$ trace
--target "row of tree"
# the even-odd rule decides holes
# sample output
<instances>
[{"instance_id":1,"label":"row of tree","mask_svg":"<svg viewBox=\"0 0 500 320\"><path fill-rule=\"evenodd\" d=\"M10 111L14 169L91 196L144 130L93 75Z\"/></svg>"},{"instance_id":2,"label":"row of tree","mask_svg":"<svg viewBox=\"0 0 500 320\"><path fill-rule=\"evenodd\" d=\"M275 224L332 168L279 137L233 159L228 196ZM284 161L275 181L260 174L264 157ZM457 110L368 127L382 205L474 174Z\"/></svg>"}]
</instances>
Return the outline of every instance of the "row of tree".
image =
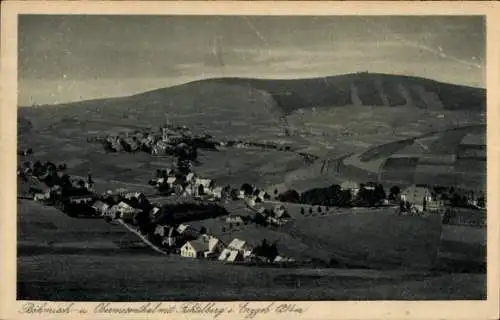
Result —
<instances>
[{"instance_id":1,"label":"row of tree","mask_svg":"<svg viewBox=\"0 0 500 320\"><path fill-rule=\"evenodd\" d=\"M384 199L386 199L386 192L381 184L375 184L365 185L361 184L359 190L354 197L351 190L342 190L340 185L335 184L329 187L321 188L316 188L310 189L300 194L295 190L291 189L277 195L275 198L280 201L285 202L300 203L312 205L333 206L339 207L356 206L376 206L381 204ZM389 198L395 198L399 191L395 189L391 189L391 193Z\"/></svg>"}]
</instances>

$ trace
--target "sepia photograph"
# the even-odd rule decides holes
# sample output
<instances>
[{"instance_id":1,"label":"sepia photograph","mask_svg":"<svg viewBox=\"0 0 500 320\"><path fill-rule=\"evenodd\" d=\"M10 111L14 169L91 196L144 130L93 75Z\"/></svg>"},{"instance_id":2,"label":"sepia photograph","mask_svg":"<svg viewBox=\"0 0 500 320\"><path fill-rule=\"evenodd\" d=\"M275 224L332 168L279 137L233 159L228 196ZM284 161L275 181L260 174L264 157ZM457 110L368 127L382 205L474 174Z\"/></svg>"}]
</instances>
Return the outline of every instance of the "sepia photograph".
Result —
<instances>
[{"instance_id":1,"label":"sepia photograph","mask_svg":"<svg viewBox=\"0 0 500 320\"><path fill-rule=\"evenodd\" d=\"M484 299L486 291L485 263L486 233L486 93L484 80L485 20L480 16L423 17L363 16L328 17L20 15L18 25L19 98L18 123L18 298L41 300L290 300Z\"/></svg>"},{"instance_id":2,"label":"sepia photograph","mask_svg":"<svg viewBox=\"0 0 500 320\"><path fill-rule=\"evenodd\" d=\"M17 21L16 243L16 300L31 302L184 302L184 313L216 312L216 302L284 302L277 308L297 316L304 311L292 301L487 301L487 292L487 166L487 20L485 15L266 15L244 14L113 14L104 12L95 14L18 14ZM110 313L113 305L100 303L98 313ZM252 317L260 312L240 303Z\"/></svg>"}]
</instances>

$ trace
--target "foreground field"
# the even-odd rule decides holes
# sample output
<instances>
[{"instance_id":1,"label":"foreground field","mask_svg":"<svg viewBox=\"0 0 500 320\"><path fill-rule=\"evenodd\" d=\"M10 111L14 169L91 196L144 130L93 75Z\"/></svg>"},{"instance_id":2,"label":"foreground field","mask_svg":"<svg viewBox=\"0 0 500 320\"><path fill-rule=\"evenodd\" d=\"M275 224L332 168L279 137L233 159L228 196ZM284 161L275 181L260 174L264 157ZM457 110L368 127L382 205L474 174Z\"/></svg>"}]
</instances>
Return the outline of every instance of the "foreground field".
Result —
<instances>
[{"instance_id":1,"label":"foreground field","mask_svg":"<svg viewBox=\"0 0 500 320\"><path fill-rule=\"evenodd\" d=\"M207 261L160 255L139 243L137 238L120 226L110 225L98 219L76 219L68 218L52 208L48 208L26 201L20 201L18 225L18 299L97 301L101 300L120 301L157 300L333 300L414 299L481 299L485 297L484 289L485 275L477 274L443 274L422 270L394 269L390 270L346 269L299 269L246 267ZM288 243L290 250L309 252L319 251L309 241L310 249L300 240L284 233L279 243ZM340 228L338 223L331 225L330 230L340 235L333 240L342 242L340 233L352 236L343 240L345 246L350 246L358 226L351 224L351 229ZM358 245L367 244L367 239L359 239ZM374 221L368 219L365 227L359 226L363 230ZM231 236L245 236L245 230L241 235L234 231ZM264 236L273 232L260 230ZM295 241L295 249L288 240ZM311 217L319 222L322 217Z\"/></svg>"},{"instance_id":2,"label":"foreground field","mask_svg":"<svg viewBox=\"0 0 500 320\"><path fill-rule=\"evenodd\" d=\"M69 254L21 256L18 261L19 274L18 283L18 299L89 301L136 301L237 300L425 300L448 299L485 299L484 286L485 276L478 274L409 274L394 271L379 272L368 270L298 270L233 266L197 260L139 254L118 254L102 256L93 254L73 255Z\"/></svg>"}]
</instances>

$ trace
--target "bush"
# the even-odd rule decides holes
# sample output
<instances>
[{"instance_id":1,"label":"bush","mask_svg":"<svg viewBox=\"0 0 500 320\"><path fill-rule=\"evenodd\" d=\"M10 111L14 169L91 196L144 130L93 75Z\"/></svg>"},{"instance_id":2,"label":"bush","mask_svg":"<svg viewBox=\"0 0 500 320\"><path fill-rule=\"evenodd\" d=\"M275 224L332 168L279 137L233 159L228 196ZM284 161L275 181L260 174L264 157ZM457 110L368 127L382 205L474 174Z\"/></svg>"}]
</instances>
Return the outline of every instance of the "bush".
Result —
<instances>
[{"instance_id":1,"label":"bush","mask_svg":"<svg viewBox=\"0 0 500 320\"><path fill-rule=\"evenodd\" d=\"M284 202L288 202L295 203L300 202L300 194L295 190L292 189L278 195L277 198L280 201Z\"/></svg>"}]
</instances>

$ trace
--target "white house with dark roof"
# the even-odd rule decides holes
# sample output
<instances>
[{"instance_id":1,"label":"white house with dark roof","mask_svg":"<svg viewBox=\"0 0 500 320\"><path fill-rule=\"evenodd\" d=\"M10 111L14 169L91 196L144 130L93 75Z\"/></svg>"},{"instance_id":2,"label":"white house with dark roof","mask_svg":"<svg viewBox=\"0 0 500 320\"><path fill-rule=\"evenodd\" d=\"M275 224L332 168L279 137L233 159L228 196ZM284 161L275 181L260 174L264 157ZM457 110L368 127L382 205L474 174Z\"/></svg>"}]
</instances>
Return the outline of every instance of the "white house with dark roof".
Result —
<instances>
[{"instance_id":1,"label":"white house with dark roof","mask_svg":"<svg viewBox=\"0 0 500 320\"><path fill-rule=\"evenodd\" d=\"M208 242L205 241L201 239L195 239L197 240L187 241L180 249L180 255L183 257L196 258L200 258L204 256L204 252L208 251Z\"/></svg>"},{"instance_id":2,"label":"white house with dark roof","mask_svg":"<svg viewBox=\"0 0 500 320\"><path fill-rule=\"evenodd\" d=\"M242 225L244 224L244 220L243 220L242 216L238 215L231 215L226 217L226 223L229 224L235 224Z\"/></svg>"},{"instance_id":3,"label":"white house with dark roof","mask_svg":"<svg viewBox=\"0 0 500 320\"><path fill-rule=\"evenodd\" d=\"M436 211L440 209L444 206L444 202L436 197L433 193L431 189L425 186L412 185L408 187L402 191L400 196L402 201L409 202L415 210L422 212L423 211Z\"/></svg>"},{"instance_id":4,"label":"white house with dark roof","mask_svg":"<svg viewBox=\"0 0 500 320\"><path fill-rule=\"evenodd\" d=\"M347 180L343 182L340 184L341 190L346 190L350 191L352 197L354 197L358 194L360 187L360 185L356 182L352 180Z\"/></svg>"},{"instance_id":5,"label":"white house with dark roof","mask_svg":"<svg viewBox=\"0 0 500 320\"><path fill-rule=\"evenodd\" d=\"M232 240L227 247L228 249L237 251L241 253L244 257L250 255L252 251L252 247L246 242L242 240L236 238Z\"/></svg>"},{"instance_id":6,"label":"white house with dark roof","mask_svg":"<svg viewBox=\"0 0 500 320\"><path fill-rule=\"evenodd\" d=\"M102 215L110 208L110 205L104 202L100 201L96 201L92 206L93 209L98 213Z\"/></svg>"},{"instance_id":7,"label":"white house with dark roof","mask_svg":"<svg viewBox=\"0 0 500 320\"><path fill-rule=\"evenodd\" d=\"M231 249L225 248L221 253L218 258L219 261L224 261L231 262L242 261L243 259L243 255L240 251Z\"/></svg>"},{"instance_id":8,"label":"white house with dark roof","mask_svg":"<svg viewBox=\"0 0 500 320\"><path fill-rule=\"evenodd\" d=\"M171 186L175 183L177 178L175 177L168 177L166 183L170 185Z\"/></svg>"},{"instance_id":9,"label":"white house with dark roof","mask_svg":"<svg viewBox=\"0 0 500 320\"><path fill-rule=\"evenodd\" d=\"M200 239L206 243L207 243L207 249L204 253L204 257L206 258L218 256L224 249L224 244L219 239L215 237L210 235L205 234L200 237Z\"/></svg>"},{"instance_id":10,"label":"white house with dark roof","mask_svg":"<svg viewBox=\"0 0 500 320\"><path fill-rule=\"evenodd\" d=\"M186 180L187 182L191 182L195 177L194 173L191 172L186 175Z\"/></svg>"}]
</instances>

